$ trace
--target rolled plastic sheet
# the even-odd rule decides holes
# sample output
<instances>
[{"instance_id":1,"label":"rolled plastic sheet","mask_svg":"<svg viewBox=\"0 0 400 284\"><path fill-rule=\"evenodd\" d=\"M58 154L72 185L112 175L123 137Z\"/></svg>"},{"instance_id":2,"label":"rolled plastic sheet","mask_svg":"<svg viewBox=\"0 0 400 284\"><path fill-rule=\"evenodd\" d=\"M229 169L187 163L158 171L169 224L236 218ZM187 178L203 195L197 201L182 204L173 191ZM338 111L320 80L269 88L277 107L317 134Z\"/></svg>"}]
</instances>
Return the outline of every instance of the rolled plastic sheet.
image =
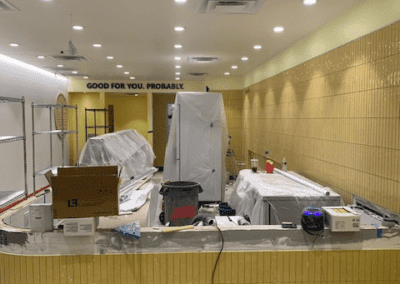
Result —
<instances>
[{"instance_id":1,"label":"rolled plastic sheet","mask_svg":"<svg viewBox=\"0 0 400 284\"><path fill-rule=\"evenodd\" d=\"M318 192L327 196L331 195L330 194L326 187L318 186L317 184L309 182L306 180L297 176L295 176L292 174L275 168L273 173L277 173L289 178L295 181L312 189Z\"/></svg>"},{"instance_id":2,"label":"rolled plastic sheet","mask_svg":"<svg viewBox=\"0 0 400 284\"><path fill-rule=\"evenodd\" d=\"M153 164L155 157L152 147L144 137L137 130L124 130L118 132L106 134L90 138L83 147L79 160L80 166L97 166L118 165L121 172L120 176L121 182L120 188L122 192L130 187L143 178L157 171L157 169L153 167Z\"/></svg>"}]
</instances>

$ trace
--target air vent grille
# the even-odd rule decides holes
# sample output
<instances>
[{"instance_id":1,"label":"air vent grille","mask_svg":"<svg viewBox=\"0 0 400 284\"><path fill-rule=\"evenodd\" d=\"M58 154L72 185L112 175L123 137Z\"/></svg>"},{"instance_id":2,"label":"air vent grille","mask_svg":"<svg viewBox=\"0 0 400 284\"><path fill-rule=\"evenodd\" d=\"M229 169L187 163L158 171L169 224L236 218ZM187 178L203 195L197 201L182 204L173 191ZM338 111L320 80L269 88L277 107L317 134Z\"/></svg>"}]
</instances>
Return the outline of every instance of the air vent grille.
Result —
<instances>
[{"instance_id":1,"label":"air vent grille","mask_svg":"<svg viewBox=\"0 0 400 284\"><path fill-rule=\"evenodd\" d=\"M191 76L202 77L200 76L204 76L208 73L193 72L189 73L186 73Z\"/></svg>"},{"instance_id":2,"label":"air vent grille","mask_svg":"<svg viewBox=\"0 0 400 284\"><path fill-rule=\"evenodd\" d=\"M188 61L190 62L201 63L209 63L218 61L220 59L217 57L203 57L198 56L194 57L188 57Z\"/></svg>"},{"instance_id":3,"label":"air vent grille","mask_svg":"<svg viewBox=\"0 0 400 284\"><path fill-rule=\"evenodd\" d=\"M77 55L56 55L51 57L58 61L90 61L90 59L85 56Z\"/></svg>"},{"instance_id":4,"label":"air vent grille","mask_svg":"<svg viewBox=\"0 0 400 284\"><path fill-rule=\"evenodd\" d=\"M20 10L14 6L6 1L5 0L1 0L0 3L0 12L18 11Z\"/></svg>"},{"instance_id":5,"label":"air vent grille","mask_svg":"<svg viewBox=\"0 0 400 284\"><path fill-rule=\"evenodd\" d=\"M195 12L200 13L205 13L226 14L255 14L261 7L265 0L196 0Z\"/></svg>"}]
</instances>

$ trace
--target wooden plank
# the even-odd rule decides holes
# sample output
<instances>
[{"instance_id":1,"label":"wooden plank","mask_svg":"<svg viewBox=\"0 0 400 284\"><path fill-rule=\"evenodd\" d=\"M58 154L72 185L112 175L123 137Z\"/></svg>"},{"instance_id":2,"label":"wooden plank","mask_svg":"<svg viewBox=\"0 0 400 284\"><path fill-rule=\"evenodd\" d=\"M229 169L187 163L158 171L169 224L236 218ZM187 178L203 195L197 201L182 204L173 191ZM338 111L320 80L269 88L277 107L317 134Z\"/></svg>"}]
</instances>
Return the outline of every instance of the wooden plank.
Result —
<instances>
[{"instance_id":1,"label":"wooden plank","mask_svg":"<svg viewBox=\"0 0 400 284\"><path fill-rule=\"evenodd\" d=\"M99 284L103 283L102 278L103 274L102 273L106 273L105 267L104 269L105 271L103 272L102 268L101 257L100 255L94 255L93 258L93 275L94 283ZM104 264L103 265L104 267Z\"/></svg>"},{"instance_id":2,"label":"wooden plank","mask_svg":"<svg viewBox=\"0 0 400 284\"><path fill-rule=\"evenodd\" d=\"M114 283L117 284L121 284L121 272L122 274L121 267L121 256L120 254L117 254L113 255L113 261L114 265L113 267L114 279Z\"/></svg>"}]
</instances>

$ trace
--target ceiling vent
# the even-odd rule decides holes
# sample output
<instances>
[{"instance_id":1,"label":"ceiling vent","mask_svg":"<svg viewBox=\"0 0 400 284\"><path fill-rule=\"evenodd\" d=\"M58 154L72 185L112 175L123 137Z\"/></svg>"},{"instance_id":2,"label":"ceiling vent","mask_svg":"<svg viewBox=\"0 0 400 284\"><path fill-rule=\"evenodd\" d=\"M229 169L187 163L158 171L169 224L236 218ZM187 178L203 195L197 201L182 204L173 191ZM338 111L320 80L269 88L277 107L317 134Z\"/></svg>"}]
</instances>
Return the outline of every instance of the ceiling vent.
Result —
<instances>
[{"instance_id":1,"label":"ceiling vent","mask_svg":"<svg viewBox=\"0 0 400 284\"><path fill-rule=\"evenodd\" d=\"M52 56L52 58L56 59L58 61L89 61L88 57L77 55L77 50L73 44L71 40L68 43L68 54L64 55L62 50L61 54L62 53L63 54L59 55Z\"/></svg>"},{"instance_id":2,"label":"ceiling vent","mask_svg":"<svg viewBox=\"0 0 400 284\"><path fill-rule=\"evenodd\" d=\"M90 61L90 59L85 56L77 55L56 55L51 57L58 61L75 61L73 62L80 61Z\"/></svg>"},{"instance_id":3,"label":"ceiling vent","mask_svg":"<svg viewBox=\"0 0 400 284\"><path fill-rule=\"evenodd\" d=\"M0 12L18 11L20 10L16 8L16 7L4 0L0 0Z\"/></svg>"},{"instance_id":4,"label":"ceiling vent","mask_svg":"<svg viewBox=\"0 0 400 284\"><path fill-rule=\"evenodd\" d=\"M193 72L189 73L186 73L191 76L202 77L200 76L204 76L208 73Z\"/></svg>"},{"instance_id":5,"label":"ceiling vent","mask_svg":"<svg viewBox=\"0 0 400 284\"><path fill-rule=\"evenodd\" d=\"M188 57L188 61L194 63L210 63L218 61L220 59L217 57L203 57L197 56L195 57Z\"/></svg>"},{"instance_id":6,"label":"ceiling vent","mask_svg":"<svg viewBox=\"0 0 400 284\"><path fill-rule=\"evenodd\" d=\"M256 14L261 7L265 0L196 0L195 12L200 13L205 13L226 14Z\"/></svg>"}]
</instances>

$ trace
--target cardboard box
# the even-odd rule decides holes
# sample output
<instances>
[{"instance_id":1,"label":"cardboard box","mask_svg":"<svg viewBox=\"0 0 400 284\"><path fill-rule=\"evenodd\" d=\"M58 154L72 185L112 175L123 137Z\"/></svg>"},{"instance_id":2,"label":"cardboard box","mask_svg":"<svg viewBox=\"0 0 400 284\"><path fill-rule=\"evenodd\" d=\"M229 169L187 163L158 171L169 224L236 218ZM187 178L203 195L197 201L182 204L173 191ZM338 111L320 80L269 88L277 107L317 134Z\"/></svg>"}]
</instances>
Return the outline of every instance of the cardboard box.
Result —
<instances>
[{"instance_id":1,"label":"cardboard box","mask_svg":"<svg viewBox=\"0 0 400 284\"><path fill-rule=\"evenodd\" d=\"M118 166L105 166L103 167L74 167L58 168L58 176L55 176L48 172L46 175L53 190L53 219L72 218L81 218L119 215L119 209L118 186L119 185Z\"/></svg>"},{"instance_id":2,"label":"cardboard box","mask_svg":"<svg viewBox=\"0 0 400 284\"><path fill-rule=\"evenodd\" d=\"M349 207L343 206L338 206L336 207L321 207L325 215L325 222L326 224L332 232L349 232L360 231L360 223L361 215L353 210Z\"/></svg>"}]
</instances>

